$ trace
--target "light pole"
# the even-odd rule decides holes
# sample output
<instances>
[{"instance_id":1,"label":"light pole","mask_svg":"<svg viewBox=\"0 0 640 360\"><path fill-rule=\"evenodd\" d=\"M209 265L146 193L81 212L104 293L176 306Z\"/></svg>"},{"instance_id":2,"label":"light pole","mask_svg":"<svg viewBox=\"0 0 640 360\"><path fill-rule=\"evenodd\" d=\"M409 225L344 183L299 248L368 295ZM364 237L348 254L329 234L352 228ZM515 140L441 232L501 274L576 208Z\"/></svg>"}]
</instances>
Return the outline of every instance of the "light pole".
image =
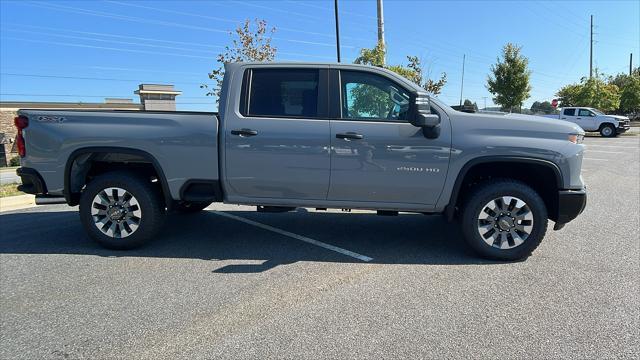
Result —
<instances>
[{"instance_id":1,"label":"light pole","mask_svg":"<svg viewBox=\"0 0 640 360\"><path fill-rule=\"evenodd\" d=\"M340 50L340 45L339 26L338 5L338 0L334 0L334 7L335 19L336 39L336 40L337 62L340 63L341 61Z\"/></svg>"}]
</instances>

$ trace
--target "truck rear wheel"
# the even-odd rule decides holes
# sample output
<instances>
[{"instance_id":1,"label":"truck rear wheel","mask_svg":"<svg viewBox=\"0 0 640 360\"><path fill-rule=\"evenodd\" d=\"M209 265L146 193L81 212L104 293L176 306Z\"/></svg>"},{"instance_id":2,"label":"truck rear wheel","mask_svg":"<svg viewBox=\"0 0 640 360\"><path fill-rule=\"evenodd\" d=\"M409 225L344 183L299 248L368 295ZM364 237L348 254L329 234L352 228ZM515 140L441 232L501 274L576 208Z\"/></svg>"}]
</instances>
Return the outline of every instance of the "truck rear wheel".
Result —
<instances>
[{"instance_id":1,"label":"truck rear wheel","mask_svg":"<svg viewBox=\"0 0 640 360\"><path fill-rule=\"evenodd\" d=\"M91 238L101 245L110 249L130 249L138 247L155 237L161 228L165 211L158 191L154 188L152 183L139 176L126 172L117 171L101 175L92 180L81 194L79 205L79 211L81 222Z\"/></svg>"},{"instance_id":2,"label":"truck rear wheel","mask_svg":"<svg viewBox=\"0 0 640 360\"><path fill-rule=\"evenodd\" d=\"M600 133L602 137L614 137L617 135L615 127L611 124L603 124L600 129Z\"/></svg>"},{"instance_id":3,"label":"truck rear wheel","mask_svg":"<svg viewBox=\"0 0 640 360\"><path fill-rule=\"evenodd\" d=\"M527 257L538 247L546 232L548 221L547 209L543 200L533 189L522 182L504 179L487 182L478 185L466 202L463 209L462 222L464 236L468 245L483 257L495 260L506 260L510 261L523 259Z\"/></svg>"}]
</instances>

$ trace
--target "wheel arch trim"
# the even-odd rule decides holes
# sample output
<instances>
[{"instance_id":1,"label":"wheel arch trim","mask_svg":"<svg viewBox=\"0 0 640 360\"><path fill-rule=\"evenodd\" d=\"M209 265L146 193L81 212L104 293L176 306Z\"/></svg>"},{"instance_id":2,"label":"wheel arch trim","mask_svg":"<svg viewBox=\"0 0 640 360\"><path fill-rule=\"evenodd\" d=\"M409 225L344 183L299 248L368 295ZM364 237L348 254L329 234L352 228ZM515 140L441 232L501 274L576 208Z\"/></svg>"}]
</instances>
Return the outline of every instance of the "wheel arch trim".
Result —
<instances>
[{"instance_id":1,"label":"wheel arch trim","mask_svg":"<svg viewBox=\"0 0 640 360\"><path fill-rule=\"evenodd\" d=\"M148 152L141 150L132 148L111 146L107 147L101 146L103 147L86 147L74 150L69 156L65 165L64 176L64 185L63 194L67 203L72 206L78 204L78 198L73 196L70 190L71 172L73 165L77 158L83 155L90 154L95 154L118 153L139 156L150 162L158 176L161 185L166 206L171 208L172 200L169 186L165 175L160 164L156 158Z\"/></svg>"},{"instance_id":2,"label":"wheel arch trim","mask_svg":"<svg viewBox=\"0 0 640 360\"><path fill-rule=\"evenodd\" d=\"M544 166L552 170L555 176L557 189L563 189L563 178L559 167L554 163L548 160L530 157L510 156L503 156L497 155L495 156L483 156L474 158L468 161L461 169L458 173L450 196L449 202L444 210L444 215L448 221L452 221L455 213L455 209L460 193L461 188L466 176L470 169L477 165L489 163L511 162L535 164Z\"/></svg>"}]
</instances>

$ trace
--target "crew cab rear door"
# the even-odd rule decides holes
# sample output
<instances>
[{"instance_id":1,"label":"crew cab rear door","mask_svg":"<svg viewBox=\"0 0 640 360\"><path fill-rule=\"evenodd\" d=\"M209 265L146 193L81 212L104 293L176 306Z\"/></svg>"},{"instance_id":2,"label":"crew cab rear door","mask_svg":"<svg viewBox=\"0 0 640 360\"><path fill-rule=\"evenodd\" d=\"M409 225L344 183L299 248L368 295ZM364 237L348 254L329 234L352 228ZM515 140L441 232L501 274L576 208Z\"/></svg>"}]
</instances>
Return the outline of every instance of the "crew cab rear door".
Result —
<instances>
[{"instance_id":1,"label":"crew cab rear door","mask_svg":"<svg viewBox=\"0 0 640 360\"><path fill-rule=\"evenodd\" d=\"M424 136L422 129L407 122L413 110L414 94L383 74L365 71L332 69L330 83L332 96L330 101L331 127L331 177L328 200L355 203L379 204L380 208L427 208L437 202L443 188L447 172L451 148L451 129L445 113L441 114L441 133L437 139L429 139Z\"/></svg>"},{"instance_id":2,"label":"crew cab rear door","mask_svg":"<svg viewBox=\"0 0 640 360\"><path fill-rule=\"evenodd\" d=\"M224 175L227 200L241 203L250 199L264 199L264 204L275 203L269 200L303 199L308 200L326 200L329 183L330 168L329 141L330 130L327 115L327 68L318 67L289 66L285 67L269 65L246 68L237 77L242 77L242 89L230 97L224 120Z\"/></svg>"}]
</instances>

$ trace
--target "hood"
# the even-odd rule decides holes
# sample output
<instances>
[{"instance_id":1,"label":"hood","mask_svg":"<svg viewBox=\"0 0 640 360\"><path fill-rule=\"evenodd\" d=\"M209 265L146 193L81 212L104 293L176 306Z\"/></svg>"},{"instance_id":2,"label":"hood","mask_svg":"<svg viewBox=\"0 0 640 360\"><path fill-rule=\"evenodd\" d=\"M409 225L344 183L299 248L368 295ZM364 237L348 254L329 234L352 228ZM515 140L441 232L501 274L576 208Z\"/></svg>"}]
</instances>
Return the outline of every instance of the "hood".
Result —
<instances>
[{"instance_id":1,"label":"hood","mask_svg":"<svg viewBox=\"0 0 640 360\"><path fill-rule=\"evenodd\" d=\"M488 128L497 128L536 132L537 133L546 133L553 132L565 134L584 134L584 130L581 127L574 123L562 120L557 117L553 118L538 116L518 114L496 114L474 113L467 113L457 112L456 116L468 117L472 120L479 121Z\"/></svg>"},{"instance_id":2,"label":"hood","mask_svg":"<svg viewBox=\"0 0 640 360\"><path fill-rule=\"evenodd\" d=\"M612 118L618 120L629 120L629 118L625 116L617 115L604 115L608 118Z\"/></svg>"}]
</instances>

